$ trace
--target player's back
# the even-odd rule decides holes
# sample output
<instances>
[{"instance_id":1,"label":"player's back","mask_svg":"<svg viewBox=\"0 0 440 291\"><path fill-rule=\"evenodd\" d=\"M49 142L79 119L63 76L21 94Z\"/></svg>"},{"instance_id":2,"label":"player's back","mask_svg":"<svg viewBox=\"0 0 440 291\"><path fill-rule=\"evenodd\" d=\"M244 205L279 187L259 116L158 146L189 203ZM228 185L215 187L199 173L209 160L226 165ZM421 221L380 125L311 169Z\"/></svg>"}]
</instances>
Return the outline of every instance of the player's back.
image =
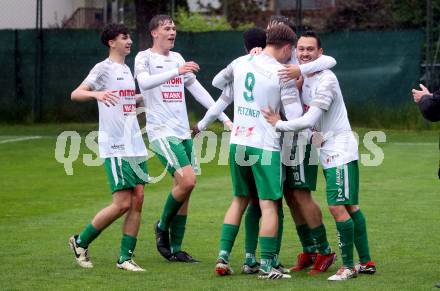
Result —
<instances>
[{"instance_id":1,"label":"player's back","mask_svg":"<svg viewBox=\"0 0 440 291\"><path fill-rule=\"evenodd\" d=\"M279 134L275 132L274 128L265 120L260 110L270 108L279 111L281 103L281 87L277 72L283 66L271 56L263 52L262 54L255 56L248 55L241 57L234 61L233 71L234 79L234 127L231 136L231 143L246 145L272 151L280 149L279 140Z\"/></svg>"}]
</instances>

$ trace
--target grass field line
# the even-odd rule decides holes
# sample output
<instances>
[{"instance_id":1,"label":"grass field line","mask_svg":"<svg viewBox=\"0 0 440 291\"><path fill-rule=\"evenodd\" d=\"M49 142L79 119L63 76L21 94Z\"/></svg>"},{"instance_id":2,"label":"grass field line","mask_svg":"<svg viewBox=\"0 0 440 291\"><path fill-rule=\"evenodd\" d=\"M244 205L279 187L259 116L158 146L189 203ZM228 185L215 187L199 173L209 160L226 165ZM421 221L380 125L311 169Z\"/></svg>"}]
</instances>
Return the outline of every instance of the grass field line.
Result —
<instances>
[{"instance_id":1,"label":"grass field line","mask_svg":"<svg viewBox=\"0 0 440 291\"><path fill-rule=\"evenodd\" d=\"M417 146L427 146L438 145L438 143L434 142L387 142L390 144L400 145Z\"/></svg>"},{"instance_id":2,"label":"grass field line","mask_svg":"<svg viewBox=\"0 0 440 291\"><path fill-rule=\"evenodd\" d=\"M43 137L41 136L20 136L22 137L9 138L4 140L0 140L0 144L11 143L16 142L29 140L40 139Z\"/></svg>"}]
</instances>

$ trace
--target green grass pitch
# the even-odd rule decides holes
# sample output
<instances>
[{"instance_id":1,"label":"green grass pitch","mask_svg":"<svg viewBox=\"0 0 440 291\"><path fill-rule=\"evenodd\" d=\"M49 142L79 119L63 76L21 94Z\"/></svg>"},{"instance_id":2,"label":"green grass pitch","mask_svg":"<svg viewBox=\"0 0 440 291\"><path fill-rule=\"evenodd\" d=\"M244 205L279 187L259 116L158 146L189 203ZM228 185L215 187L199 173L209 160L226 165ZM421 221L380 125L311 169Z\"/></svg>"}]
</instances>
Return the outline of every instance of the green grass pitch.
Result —
<instances>
[{"instance_id":1,"label":"green grass pitch","mask_svg":"<svg viewBox=\"0 0 440 291\"><path fill-rule=\"evenodd\" d=\"M82 140L80 159L73 164L74 176L67 176L62 166L54 157L56 134L63 130L79 130L83 135L97 125L69 125L0 126L0 290L161 290L255 290L260 289L295 290L430 290L440 278L440 210L440 182L436 176L439 155L438 146L438 133L434 131L386 131L388 142L379 144L384 152L384 162L378 167L360 167L361 184L360 201L367 218L371 252L379 271L373 276L364 275L346 282L327 282L326 278L337 270L340 260L325 274L310 277L305 273L293 274L293 279L277 281L261 281L252 276L239 274L243 256L243 233L241 229L232 254L232 266L237 274L229 277L217 277L213 271L219 244L219 237L223 216L231 200L231 183L227 166L218 166L215 161L202 165L202 174L192 195L184 249L203 262L196 264L168 263L155 250L153 224L160 215L165 196L170 190L170 177L146 187L142 222L135 260L148 271L144 273L129 273L115 269L115 265L119 250L121 222L113 224L91 245L90 251L95 267L90 270L81 269L75 262L67 243L69 236L80 231L97 211L109 203L111 199L103 167L87 167L82 164L82 153L90 153ZM281 259L285 265L291 266L301 248L287 209L285 210L286 217ZM324 181L320 171L318 181L318 190L313 194L322 206L329 239L332 247L337 250L335 225L327 210L323 191ZM162 168L155 157L149 160L149 169L154 174L160 173ZM362 139L366 129L356 129ZM36 139L20 140L30 136L42 136ZM360 147L360 153L367 153L366 149Z\"/></svg>"}]
</instances>

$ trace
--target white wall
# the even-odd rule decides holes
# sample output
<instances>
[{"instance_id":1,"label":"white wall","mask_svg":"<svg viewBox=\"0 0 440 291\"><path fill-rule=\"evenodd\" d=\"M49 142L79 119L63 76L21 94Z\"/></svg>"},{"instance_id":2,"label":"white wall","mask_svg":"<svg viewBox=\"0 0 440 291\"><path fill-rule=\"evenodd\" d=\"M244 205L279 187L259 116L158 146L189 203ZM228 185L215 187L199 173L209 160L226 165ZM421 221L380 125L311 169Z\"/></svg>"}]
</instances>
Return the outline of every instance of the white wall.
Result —
<instances>
[{"instance_id":1,"label":"white wall","mask_svg":"<svg viewBox=\"0 0 440 291\"><path fill-rule=\"evenodd\" d=\"M0 29L14 29L35 28L36 22L36 0L0 0ZM43 27L47 28L52 27L61 26L61 23L64 17L69 18L78 7L83 7L87 4L91 4L97 7L101 8L105 5L105 0L94 0L90 1L80 0L43 0Z\"/></svg>"}]
</instances>

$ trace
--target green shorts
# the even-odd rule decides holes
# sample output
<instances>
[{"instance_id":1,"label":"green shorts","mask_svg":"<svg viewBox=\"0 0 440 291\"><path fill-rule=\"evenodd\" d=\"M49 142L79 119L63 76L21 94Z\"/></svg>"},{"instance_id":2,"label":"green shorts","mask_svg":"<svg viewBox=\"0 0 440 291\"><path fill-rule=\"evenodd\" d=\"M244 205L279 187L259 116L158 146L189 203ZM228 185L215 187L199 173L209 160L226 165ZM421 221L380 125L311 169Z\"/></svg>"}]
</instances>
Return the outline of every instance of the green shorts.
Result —
<instances>
[{"instance_id":1,"label":"green shorts","mask_svg":"<svg viewBox=\"0 0 440 291\"><path fill-rule=\"evenodd\" d=\"M328 205L359 205L359 176L358 161L356 160L344 165L323 170L326 181L326 187L327 201Z\"/></svg>"},{"instance_id":2,"label":"green shorts","mask_svg":"<svg viewBox=\"0 0 440 291\"><path fill-rule=\"evenodd\" d=\"M318 164L310 164L310 160L311 152L314 151L316 152L316 148L310 144L307 144L304 148L304 146L299 147L295 145L292 149L290 160L294 161L297 154L298 156L298 165L292 166L285 166L285 172L286 178L284 182L284 187L288 189L307 189L310 191L316 191Z\"/></svg>"},{"instance_id":3,"label":"green shorts","mask_svg":"<svg viewBox=\"0 0 440 291\"><path fill-rule=\"evenodd\" d=\"M165 138L160 138L155 140L150 143L152 149L157 155L160 161L167 169L170 174L174 175L175 171L184 167L188 165L192 166L195 172L197 172L197 166L195 160L195 156L193 148L193 143L192 139L187 139L183 140L176 137L167 137Z\"/></svg>"},{"instance_id":4,"label":"green shorts","mask_svg":"<svg viewBox=\"0 0 440 291\"><path fill-rule=\"evenodd\" d=\"M112 157L110 158L105 158L104 165L106 173L110 186L112 193L122 190L134 188L137 185L143 185L148 183L149 178L147 170L147 163L145 157Z\"/></svg>"},{"instance_id":5,"label":"green shorts","mask_svg":"<svg viewBox=\"0 0 440 291\"><path fill-rule=\"evenodd\" d=\"M233 187L234 196L247 196L257 192L258 198L264 200L277 200L282 198L281 179L281 172L280 151L269 151L257 148L242 145L230 144L230 169Z\"/></svg>"}]
</instances>

